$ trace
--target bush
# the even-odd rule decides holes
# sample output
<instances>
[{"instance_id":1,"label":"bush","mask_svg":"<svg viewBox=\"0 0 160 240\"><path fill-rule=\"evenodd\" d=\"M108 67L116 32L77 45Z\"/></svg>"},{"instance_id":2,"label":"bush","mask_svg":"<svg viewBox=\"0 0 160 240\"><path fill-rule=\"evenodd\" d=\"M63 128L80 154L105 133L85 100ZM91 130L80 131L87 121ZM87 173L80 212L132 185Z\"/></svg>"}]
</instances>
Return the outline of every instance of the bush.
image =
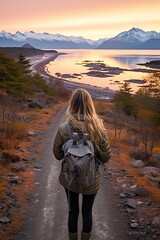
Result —
<instances>
[{"instance_id":1,"label":"bush","mask_svg":"<svg viewBox=\"0 0 160 240\"><path fill-rule=\"evenodd\" d=\"M26 123L20 120L19 119L20 106L16 99L12 97L5 95L7 96L0 96L0 148L3 149L8 149L12 148L13 149L16 147L20 140L22 140L25 135L26 131Z\"/></svg>"}]
</instances>

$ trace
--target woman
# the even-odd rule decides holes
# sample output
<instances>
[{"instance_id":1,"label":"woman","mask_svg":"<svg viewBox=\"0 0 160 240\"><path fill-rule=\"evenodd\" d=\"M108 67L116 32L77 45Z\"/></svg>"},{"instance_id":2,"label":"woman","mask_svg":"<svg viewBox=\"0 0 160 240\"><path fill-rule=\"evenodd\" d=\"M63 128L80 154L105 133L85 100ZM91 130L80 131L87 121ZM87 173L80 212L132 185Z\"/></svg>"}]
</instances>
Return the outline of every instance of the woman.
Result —
<instances>
[{"instance_id":1,"label":"woman","mask_svg":"<svg viewBox=\"0 0 160 240\"><path fill-rule=\"evenodd\" d=\"M96 158L101 162L104 163L108 161L110 157L110 148L105 128L100 117L96 114L93 102L91 97L89 93L85 90L81 89L77 89L72 95L67 112L67 121L60 126L55 139L53 148L53 152L57 160L62 160L64 156L64 152L62 151L62 147L65 142L70 139L70 135L68 129L69 124L74 132L78 132L79 136L85 132L89 134L90 140L94 144L95 154ZM82 198L82 216L83 222L81 236L81 240L86 240L90 239L92 227L92 209L95 197L100 185L100 174L97 168L96 174L96 178L95 185L83 191ZM68 184L65 180L62 174L60 174L59 179L60 182L65 189L68 198L69 196L70 205L68 221L69 237L70 240L78 240L78 225L77 227L79 212L79 196L80 192L76 189L68 188Z\"/></svg>"}]
</instances>

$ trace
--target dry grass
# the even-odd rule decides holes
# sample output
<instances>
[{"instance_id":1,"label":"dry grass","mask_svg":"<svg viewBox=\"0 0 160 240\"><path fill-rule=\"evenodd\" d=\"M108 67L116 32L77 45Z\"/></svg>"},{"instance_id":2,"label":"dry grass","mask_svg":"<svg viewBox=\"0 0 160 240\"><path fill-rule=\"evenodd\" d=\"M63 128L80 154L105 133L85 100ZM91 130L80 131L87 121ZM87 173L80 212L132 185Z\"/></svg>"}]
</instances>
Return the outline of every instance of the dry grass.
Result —
<instances>
[{"instance_id":1,"label":"dry grass","mask_svg":"<svg viewBox=\"0 0 160 240\"><path fill-rule=\"evenodd\" d=\"M6 149L10 150L11 149L15 149L16 147L26 135L26 130L27 126L25 122L23 121L21 121L9 122L6 130L3 130L3 124L1 120L0 122L0 133L1 131L0 140L0 152L6 150Z\"/></svg>"},{"instance_id":2,"label":"dry grass","mask_svg":"<svg viewBox=\"0 0 160 240\"><path fill-rule=\"evenodd\" d=\"M160 153L160 148L156 147L153 149L153 152L158 153Z\"/></svg>"},{"instance_id":3,"label":"dry grass","mask_svg":"<svg viewBox=\"0 0 160 240\"><path fill-rule=\"evenodd\" d=\"M14 233L15 233L19 230L22 225L27 209L28 204L27 199L28 195L29 197L33 191L35 185L34 184L35 179L36 177L36 173L29 168L26 168L24 172L16 174L18 177L23 179L24 183L21 185L14 186L10 191L12 193L15 195L16 195L16 199L19 206L20 206L18 209L14 208L12 208L11 213L11 222L8 226L7 225L5 231L6 229L5 235L2 235L0 232L0 239L7 240L11 240ZM6 187L7 182L6 180L2 189L2 192L3 194ZM5 173L9 173L9 169L8 170L6 166L3 171ZM12 174L13 172L10 171Z\"/></svg>"},{"instance_id":4,"label":"dry grass","mask_svg":"<svg viewBox=\"0 0 160 240\"><path fill-rule=\"evenodd\" d=\"M11 235L19 230L22 225L22 223L24 219L24 217L27 211L28 204L27 197L30 196L34 189L35 185L34 183L36 178L36 173L32 170L29 168L25 170L25 172L20 173L19 176L21 178L25 181L24 182L22 185L18 185L14 187L13 192L17 197L18 204L20 205L20 209L15 209L15 207L12 211L12 220L9 227L10 233Z\"/></svg>"},{"instance_id":5,"label":"dry grass","mask_svg":"<svg viewBox=\"0 0 160 240\"><path fill-rule=\"evenodd\" d=\"M112 103L107 101L95 100L94 101L94 105L96 109L96 111L98 114L102 114L108 111L109 109L110 111L110 107L114 104Z\"/></svg>"},{"instance_id":6,"label":"dry grass","mask_svg":"<svg viewBox=\"0 0 160 240\"><path fill-rule=\"evenodd\" d=\"M127 137L127 133L126 129L123 129L121 135L121 137L119 141L115 140L114 135L114 130L112 124L108 123L108 121L105 121L106 128L108 129L108 134L111 146L112 146L118 149L119 150L119 154L115 157L114 157L113 161L110 161L109 164L110 165L112 169L124 169L128 174L129 175L133 176L132 179L133 184L135 184L141 186L145 188L149 191L150 196L156 200L156 201L160 202L160 189L146 176L141 176L141 171L138 169L133 167L131 163L130 153L131 153L133 149L134 148L129 145L124 144L123 141ZM159 148L155 148L154 150L155 152L159 152L160 150Z\"/></svg>"}]
</instances>

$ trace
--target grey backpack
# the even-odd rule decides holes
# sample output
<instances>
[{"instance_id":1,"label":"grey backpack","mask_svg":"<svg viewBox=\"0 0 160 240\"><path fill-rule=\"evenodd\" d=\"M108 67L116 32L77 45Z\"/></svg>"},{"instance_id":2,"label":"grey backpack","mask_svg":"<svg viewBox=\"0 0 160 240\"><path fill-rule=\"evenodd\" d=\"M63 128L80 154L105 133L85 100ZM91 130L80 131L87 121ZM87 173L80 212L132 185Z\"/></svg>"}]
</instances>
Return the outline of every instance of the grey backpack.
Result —
<instances>
[{"instance_id":1,"label":"grey backpack","mask_svg":"<svg viewBox=\"0 0 160 240\"><path fill-rule=\"evenodd\" d=\"M84 189L91 187L95 185L96 170L96 166L94 154L94 148L92 143L89 139L89 135L86 133L83 134L82 138L79 138L79 136L77 132L73 132L73 134L72 138L65 143L62 148L64 152L64 158L62 164L62 168L61 173L64 177L68 184L68 189L72 188L77 190L82 193Z\"/></svg>"}]
</instances>

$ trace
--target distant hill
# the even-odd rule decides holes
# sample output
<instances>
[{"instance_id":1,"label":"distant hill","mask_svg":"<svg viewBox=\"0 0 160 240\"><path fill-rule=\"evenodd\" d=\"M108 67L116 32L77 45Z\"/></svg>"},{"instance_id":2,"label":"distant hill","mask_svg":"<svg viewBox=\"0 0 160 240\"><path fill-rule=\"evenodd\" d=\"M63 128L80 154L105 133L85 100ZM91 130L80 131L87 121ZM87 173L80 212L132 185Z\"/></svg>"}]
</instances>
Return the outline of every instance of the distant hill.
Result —
<instances>
[{"instance_id":1,"label":"distant hill","mask_svg":"<svg viewBox=\"0 0 160 240\"><path fill-rule=\"evenodd\" d=\"M41 55L45 53L57 53L57 51L55 50L44 50L33 48L34 47L28 48L23 46L21 47L0 47L0 52L1 52L14 59L15 59L21 54L25 56L26 57L34 56L37 55Z\"/></svg>"},{"instance_id":2,"label":"distant hill","mask_svg":"<svg viewBox=\"0 0 160 240\"><path fill-rule=\"evenodd\" d=\"M44 49L92 49L96 48L101 49L160 49L160 42L159 44L160 37L160 33L153 31L146 31L146 32L141 29L137 28L132 28L131 30L125 31L110 39L106 38L100 39L95 41L88 39L82 37L66 36L58 34L42 33L38 33L31 31L22 33L18 31L14 34L3 31L0 32L0 47L18 47L25 46L26 43L35 48Z\"/></svg>"},{"instance_id":3,"label":"distant hill","mask_svg":"<svg viewBox=\"0 0 160 240\"><path fill-rule=\"evenodd\" d=\"M22 48L26 48L33 49L34 47L27 43L22 46L20 47Z\"/></svg>"}]
</instances>

